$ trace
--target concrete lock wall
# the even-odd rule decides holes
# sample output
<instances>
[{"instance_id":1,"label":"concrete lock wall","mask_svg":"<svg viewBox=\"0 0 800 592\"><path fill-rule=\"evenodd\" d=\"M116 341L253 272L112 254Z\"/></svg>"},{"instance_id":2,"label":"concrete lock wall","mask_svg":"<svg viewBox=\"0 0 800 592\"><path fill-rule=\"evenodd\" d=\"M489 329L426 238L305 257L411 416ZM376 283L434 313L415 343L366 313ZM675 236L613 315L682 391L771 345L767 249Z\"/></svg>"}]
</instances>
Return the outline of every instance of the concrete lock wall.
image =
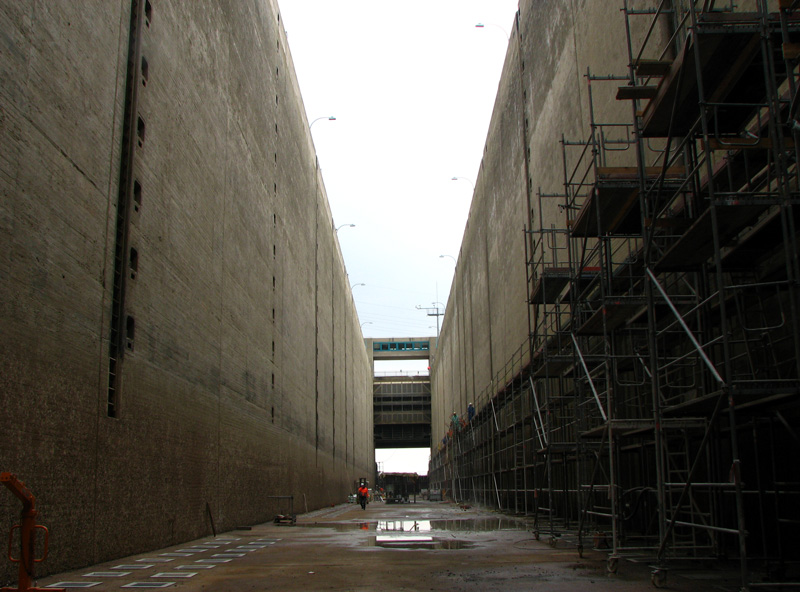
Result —
<instances>
[{"instance_id":1,"label":"concrete lock wall","mask_svg":"<svg viewBox=\"0 0 800 592\"><path fill-rule=\"evenodd\" d=\"M50 528L50 555L36 573L43 575L169 545L212 533L211 517L218 532L271 519L289 506L266 496L293 495L295 512L343 501L356 479L373 473L371 373L276 1L238 2L163 0L60 3L21 0L0 3L0 192L0 319L0 394L3 412L0 470L15 473L36 495L40 522ZM21 505L4 487L0 494L0 532L17 522ZM118 216L121 169L134 180L127 216ZM120 326L122 348L113 367L112 326ZM0 582L16 581L16 569L3 562ZM143 14L140 27L131 34L132 5ZM135 36L139 53L129 66L130 42ZM132 107L134 126L125 126L126 100ZM125 170L125 129L133 149ZM120 293L125 307L113 316Z\"/></svg>"},{"instance_id":2,"label":"concrete lock wall","mask_svg":"<svg viewBox=\"0 0 800 592\"><path fill-rule=\"evenodd\" d=\"M539 194L564 194L564 165L560 140L585 141L590 135L590 120L587 72L598 76L627 74L629 61L622 4L599 0L522 0L519 6L518 21L510 25L510 40L468 220L443 323L436 362L432 370L434 452L449 428L451 413L465 414L470 401L479 409L528 362L528 304L524 230L528 222L528 206L532 211L535 228L564 227L564 212L558 207L564 200L542 198L540 220ZM631 101L616 101L616 88L626 82L593 82L592 92L595 121L622 122L631 120ZM642 18L642 30L632 30L634 45L645 33L650 20ZM619 162L635 166L635 155L632 150L618 156ZM643 0L630 3L633 9L653 8L658 2ZM656 29L652 35L663 36L664 32Z\"/></svg>"}]
</instances>

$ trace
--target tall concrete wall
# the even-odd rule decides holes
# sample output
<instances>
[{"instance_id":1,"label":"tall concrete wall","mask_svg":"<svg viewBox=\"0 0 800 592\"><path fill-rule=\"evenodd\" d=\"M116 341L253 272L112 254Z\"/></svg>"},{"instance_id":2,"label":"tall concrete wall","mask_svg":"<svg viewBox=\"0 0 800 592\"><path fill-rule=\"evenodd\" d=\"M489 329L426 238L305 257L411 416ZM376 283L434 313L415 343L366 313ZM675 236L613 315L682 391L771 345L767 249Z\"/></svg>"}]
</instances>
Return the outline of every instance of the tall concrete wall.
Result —
<instances>
[{"instance_id":1,"label":"tall concrete wall","mask_svg":"<svg viewBox=\"0 0 800 592\"><path fill-rule=\"evenodd\" d=\"M0 470L17 474L37 496L41 522L51 528L50 555L38 573L52 573L211 534L211 515L218 531L268 520L281 508L269 495L294 495L296 511L342 501L356 479L373 473L371 373L276 1L148 0L140 36L142 62L134 61L135 114L145 126L130 160L137 189L125 224L124 349L113 373L110 341L114 307L118 209L126 97L132 0L85 3L0 1L0 320L0 395L4 417L0 447ZM18 520L20 505L9 493L0 491L0 532ZM0 582L11 582L15 573L3 563ZM109 412L109 385L116 381L114 413Z\"/></svg>"},{"instance_id":2,"label":"tall concrete wall","mask_svg":"<svg viewBox=\"0 0 800 592\"><path fill-rule=\"evenodd\" d=\"M452 413L464 414L470 401L479 408L528 362L528 303L524 231L531 206L535 227L564 226L564 212L558 207L563 200L542 198L540 215L539 194L556 194L564 192L564 163L561 146L562 136L571 141L587 140L590 133L589 89L586 75L626 75L629 69L624 15L619 10L623 4L599 0L522 0L512 31L469 216L442 327L437 359L432 372L434 449L446 433ZM592 95L596 122L630 121L631 103L615 100L616 87L626 82L593 82ZM633 8L648 8L658 3L642 0L630 3ZM633 30L634 40L644 34L649 21L642 18L642 30ZM619 159L635 166L635 155L631 150Z\"/></svg>"}]
</instances>

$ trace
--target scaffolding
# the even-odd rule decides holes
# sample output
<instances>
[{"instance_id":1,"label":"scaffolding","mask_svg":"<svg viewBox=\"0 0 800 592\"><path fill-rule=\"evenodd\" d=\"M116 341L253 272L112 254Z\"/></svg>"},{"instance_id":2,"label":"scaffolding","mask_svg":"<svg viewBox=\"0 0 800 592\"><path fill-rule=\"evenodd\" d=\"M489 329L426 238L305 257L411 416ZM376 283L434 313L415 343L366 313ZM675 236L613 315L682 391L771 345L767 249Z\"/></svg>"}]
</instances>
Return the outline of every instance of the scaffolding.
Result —
<instances>
[{"instance_id":1,"label":"scaffolding","mask_svg":"<svg viewBox=\"0 0 800 592\"><path fill-rule=\"evenodd\" d=\"M590 126L586 138L561 140L564 186L553 193L539 192L525 229L525 252L529 299L529 340L479 397L477 414L467 424L453 425L432 465L431 481L450 482L455 499L471 500L532 517L535 536L545 535L553 546L566 541L582 553L586 545L608 550L608 571L616 572L623 558L650 562L654 586L665 585L668 570L699 560L734 560L744 589L797 586L800 545L791 534L800 521L800 296L797 223L800 218L797 140L800 133L800 101L797 90L800 53L800 0L755 0L744 7L711 0L662 0L654 9L636 10L623 0L630 70L618 75L587 75ZM629 121L600 121L595 112L595 92L610 92L631 104ZM563 214L563 224L554 224L552 214L554 203Z\"/></svg>"},{"instance_id":2,"label":"scaffolding","mask_svg":"<svg viewBox=\"0 0 800 592\"><path fill-rule=\"evenodd\" d=\"M768 1L758 0L745 10L715 2L661 2L652 15L625 8L630 63L630 84L619 89L618 98L633 100L640 170L646 167L645 148L653 137L662 139L664 147L658 162L664 172L678 163L686 168L686 182L676 191L643 192L642 252L648 305L649 357L660 466L656 482L659 503L654 582L663 581L668 559L732 556L737 560L744 590L770 584L797 585L780 581L798 547L785 533L787 524L797 523L796 505L800 479L792 454L798 452L797 423L800 335L798 322L797 179L794 114L797 79L797 60L790 55L800 24L791 1L771 3L780 10L771 13ZM649 19L648 33L637 48L631 40L632 20ZM650 33L660 26L673 32L666 44L659 44ZM669 424L686 421L676 430ZM751 573L751 563L762 572Z\"/></svg>"}]
</instances>

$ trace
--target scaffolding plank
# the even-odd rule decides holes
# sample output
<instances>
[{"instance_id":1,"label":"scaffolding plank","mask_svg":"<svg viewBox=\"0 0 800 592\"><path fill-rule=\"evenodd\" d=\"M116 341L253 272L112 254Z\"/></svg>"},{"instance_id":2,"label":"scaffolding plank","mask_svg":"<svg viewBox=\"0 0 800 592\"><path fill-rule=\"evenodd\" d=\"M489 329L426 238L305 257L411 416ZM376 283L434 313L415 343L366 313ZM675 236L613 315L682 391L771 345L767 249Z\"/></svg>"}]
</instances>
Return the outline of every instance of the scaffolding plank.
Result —
<instances>
[{"instance_id":1,"label":"scaffolding plank","mask_svg":"<svg viewBox=\"0 0 800 592\"><path fill-rule=\"evenodd\" d=\"M723 253L722 261L724 270L744 270L753 269L758 266L763 258L773 254L774 250L778 248L782 249L784 237L782 228L780 208L776 208L756 224L752 230L740 238ZM800 208L794 208L795 225L800 221Z\"/></svg>"},{"instance_id":2,"label":"scaffolding plank","mask_svg":"<svg viewBox=\"0 0 800 592\"><path fill-rule=\"evenodd\" d=\"M752 412L765 405L773 405L788 399L795 399L800 393L800 382L793 380L780 381L772 380L762 380L764 381L735 382L731 387L729 393L739 411L748 410ZM674 403L670 403L661 410L665 416L675 416L684 417L690 414L699 415L711 413L719 397L725 394L721 391L715 391L710 393L702 394L686 398Z\"/></svg>"},{"instance_id":3,"label":"scaffolding plank","mask_svg":"<svg viewBox=\"0 0 800 592\"><path fill-rule=\"evenodd\" d=\"M622 86L617 88L616 100L652 100L656 95L658 90L656 86Z\"/></svg>"},{"instance_id":4,"label":"scaffolding plank","mask_svg":"<svg viewBox=\"0 0 800 592\"><path fill-rule=\"evenodd\" d=\"M666 75L669 71L672 64L672 60L664 60L640 58L634 62L634 68L637 76L644 77L650 76L659 77Z\"/></svg>"},{"instance_id":5,"label":"scaffolding plank","mask_svg":"<svg viewBox=\"0 0 800 592\"><path fill-rule=\"evenodd\" d=\"M675 244L670 248L656 265L656 269L660 271L671 270L684 270L696 268L707 261L713 254L714 247L712 229L711 208L705 210ZM750 223L765 209L765 205L721 205L716 207L720 242L723 247L729 240Z\"/></svg>"},{"instance_id":6,"label":"scaffolding plank","mask_svg":"<svg viewBox=\"0 0 800 592\"><path fill-rule=\"evenodd\" d=\"M557 377L565 370L574 364L574 357L571 355L549 355L541 358L541 364L533 374L533 378L552 377Z\"/></svg>"},{"instance_id":7,"label":"scaffolding plank","mask_svg":"<svg viewBox=\"0 0 800 592\"><path fill-rule=\"evenodd\" d=\"M570 224L571 236L576 237L586 237L611 235L635 235L641 233L641 226L639 202L640 185L639 170L635 167L598 167L594 186L574 220ZM676 191L686 170L682 167L672 167L666 171L662 187L670 191ZM652 186L658 182L663 170L659 167L646 167L645 172L647 186Z\"/></svg>"},{"instance_id":8,"label":"scaffolding plank","mask_svg":"<svg viewBox=\"0 0 800 592\"><path fill-rule=\"evenodd\" d=\"M572 237L584 237L599 236L613 233L621 228L626 228L629 232L636 233L635 225L638 215L634 216L632 210L636 209L638 214L638 200L639 190L638 183L629 181L610 184L597 185L584 202L577 216L570 226Z\"/></svg>"},{"instance_id":9,"label":"scaffolding plank","mask_svg":"<svg viewBox=\"0 0 800 592\"><path fill-rule=\"evenodd\" d=\"M571 275L571 268L553 267L551 268L546 268L537 280L531 293L530 303L534 304L552 304L556 302L563 289L569 282Z\"/></svg>"},{"instance_id":10,"label":"scaffolding plank","mask_svg":"<svg viewBox=\"0 0 800 592\"><path fill-rule=\"evenodd\" d=\"M722 137L718 138L709 138L707 145L703 145L712 151L726 150L724 151L739 150L771 150L773 146L773 141L769 138L747 138L735 137L725 138ZM790 138L782 138L783 147L787 149L794 149L794 141Z\"/></svg>"},{"instance_id":11,"label":"scaffolding plank","mask_svg":"<svg viewBox=\"0 0 800 592\"><path fill-rule=\"evenodd\" d=\"M624 299L617 298L608 301L599 309L578 329L577 333L583 335L604 335L604 318L605 320L605 330L609 331L613 331L624 325L634 321L645 311L646 301L640 298L628 298Z\"/></svg>"},{"instance_id":12,"label":"scaffolding plank","mask_svg":"<svg viewBox=\"0 0 800 592\"><path fill-rule=\"evenodd\" d=\"M600 266L585 266L577 278L577 281L570 285L561 298L562 302L568 302L572 297L579 298L582 293L598 278L600 270ZM577 294L573 294L573 288L577 288Z\"/></svg>"},{"instance_id":13,"label":"scaffolding plank","mask_svg":"<svg viewBox=\"0 0 800 592\"><path fill-rule=\"evenodd\" d=\"M756 59L760 48L760 38L754 31L702 32L702 25L695 35L689 36L681 51L658 86L657 94L647 105L643 112L643 135L647 137L665 137L670 130L670 120L675 106L675 118L672 122L672 136L685 136L699 116L699 100L698 73L702 78L707 102L723 103L728 96L736 96L736 104L718 109L713 118L716 131L732 133L740 129L754 109L746 104L761 102L763 94L763 74L761 70L761 61ZM720 25L741 22L741 17L715 15L713 25L715 31L719 31ZM695 43L700 57L700 62L695 61Z\"/></svg>"}]
</instances>

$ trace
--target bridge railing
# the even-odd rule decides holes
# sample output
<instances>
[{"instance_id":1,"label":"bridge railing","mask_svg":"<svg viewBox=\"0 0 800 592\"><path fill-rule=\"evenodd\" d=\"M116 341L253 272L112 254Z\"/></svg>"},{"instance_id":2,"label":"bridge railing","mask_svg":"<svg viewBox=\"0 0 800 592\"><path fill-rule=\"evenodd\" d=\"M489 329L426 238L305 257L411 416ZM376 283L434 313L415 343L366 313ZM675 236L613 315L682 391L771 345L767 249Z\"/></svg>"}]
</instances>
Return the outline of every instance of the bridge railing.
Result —
<instances>
[{"instance_id":1,"label":"bridge railing","mask_svg":"<svg viewBox=\"0 0 800 592\"><path fill-rule=\"evenodd\" d=\"M412 376L429 377L429 371L385 371L379 372L377 371L373 373L375 377L382 377L403 376L405 377Z\"/></svg>"},{"instance_id":2,"label":"bridge railing","mask_svg":"<svg viewBox=\"0 0 800 592\"><path fill-rule=\"evenodd\" d=\"M375 424L406 424L423 423L430 424L432 418L430 412L378 412L373 414Z\"/></svg>"}]
</instances>

